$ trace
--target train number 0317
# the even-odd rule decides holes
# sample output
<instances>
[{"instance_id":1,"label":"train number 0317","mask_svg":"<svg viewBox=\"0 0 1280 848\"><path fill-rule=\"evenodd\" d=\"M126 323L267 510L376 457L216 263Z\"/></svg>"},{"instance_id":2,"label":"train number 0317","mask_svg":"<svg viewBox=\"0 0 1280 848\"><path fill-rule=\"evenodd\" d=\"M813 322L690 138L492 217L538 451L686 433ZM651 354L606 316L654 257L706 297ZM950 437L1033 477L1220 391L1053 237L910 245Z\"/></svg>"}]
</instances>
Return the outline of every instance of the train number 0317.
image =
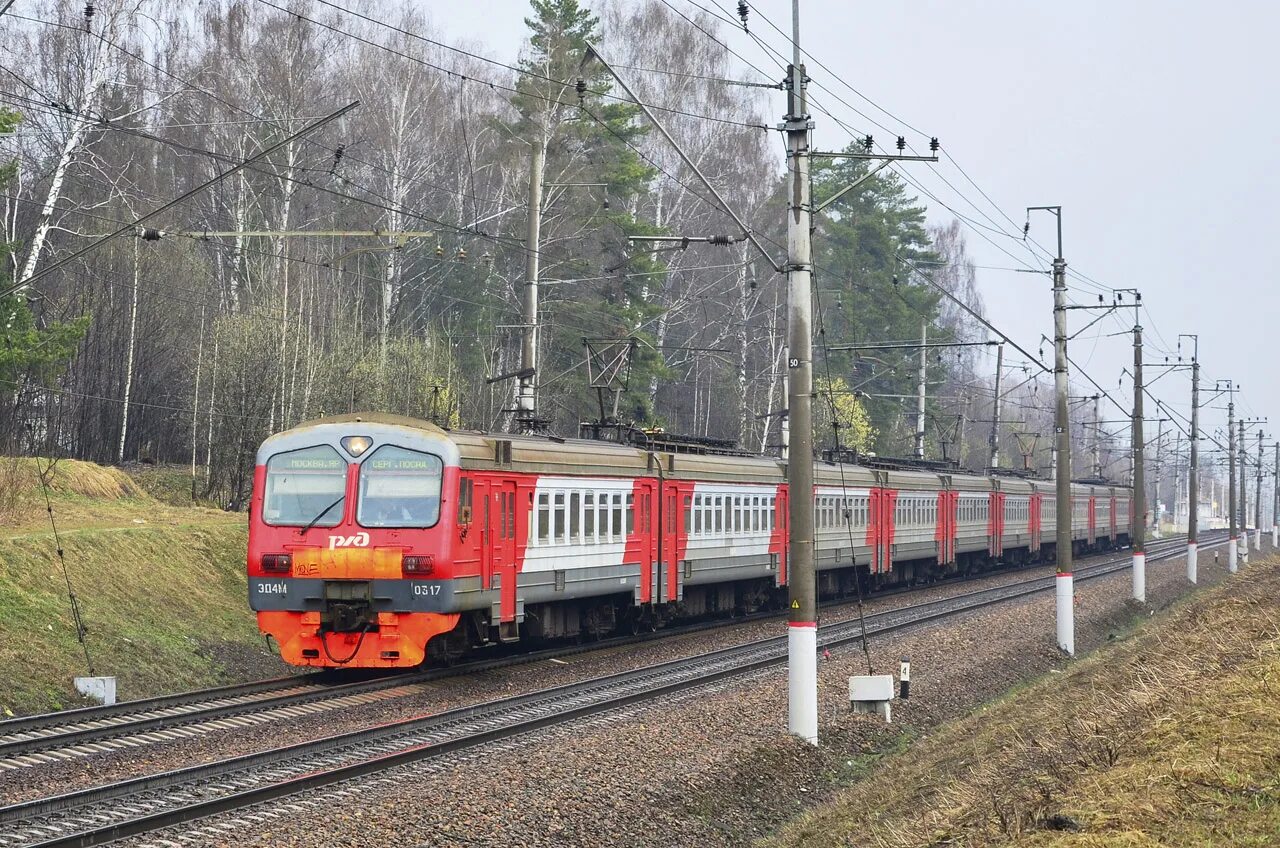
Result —
<instances>
[{"instance_id":1,"label":"train number 0317","mask_svg":"<svg viewBox=\"0 0 1280 848\"><path fill-rule=\"evenodd\" d=\"M416 596L438 596L442 590L441 584L427 584L415 583L413 587L413 594Z\"/></svg>"}]
</instances>

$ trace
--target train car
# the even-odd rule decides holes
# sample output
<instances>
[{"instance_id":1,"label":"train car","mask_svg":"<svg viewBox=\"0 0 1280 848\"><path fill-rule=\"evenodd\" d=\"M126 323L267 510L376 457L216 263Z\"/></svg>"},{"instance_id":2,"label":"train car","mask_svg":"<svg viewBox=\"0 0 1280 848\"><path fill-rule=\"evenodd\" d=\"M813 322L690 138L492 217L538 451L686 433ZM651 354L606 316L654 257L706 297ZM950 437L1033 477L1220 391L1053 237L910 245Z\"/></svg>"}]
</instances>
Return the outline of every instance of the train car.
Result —
<instances>
[{"instance_id":1,"label":"train car","mask_svg":"<svg viewBox=\"0 0 1280 848\"><path fill-rule=\"evenodd\" d=\"M749 612L781 606L786 595L788 498L783 462L728 452L682 450L670 442L629 443L445 431L430 423L386 414L341 415L303 424L265 440L256 457L247 560L250 605L287 662L302 666L403 667L451 659L482 644L579 638L656 628L673 619ZM990 567L1032 561L1053 547L1053 500L1044 484L1015 478L981 476L947 467L819 462L815 466L815 553L820 594L831 597L891 584L913 584ZM1072 496L1079 521L1072 534L1082 548L1095 544L1096 498L1107 498L1104 542L1113 544L1128 531L1114 517L1127 514L1126 490L1080 484Z\"/></svg>"}]
</instances>

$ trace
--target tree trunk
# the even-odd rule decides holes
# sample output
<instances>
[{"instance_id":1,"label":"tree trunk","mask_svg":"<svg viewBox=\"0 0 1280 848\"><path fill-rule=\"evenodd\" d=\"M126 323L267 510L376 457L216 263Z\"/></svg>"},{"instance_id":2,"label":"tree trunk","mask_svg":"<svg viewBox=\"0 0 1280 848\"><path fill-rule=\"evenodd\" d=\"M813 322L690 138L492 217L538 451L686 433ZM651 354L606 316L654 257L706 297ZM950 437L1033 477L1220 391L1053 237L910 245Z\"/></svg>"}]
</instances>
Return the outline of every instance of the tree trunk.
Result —
<instances>
[{"instance_id":1,"label":"tree trunk","mask_svg":"<svg viewBox=\"0 0 1280 848\"><path fill-rule=\"evenodd\" d=\"M129 421L129 408L133 377L133 368L135 355L139 289L140 261L138 241L135 237L134 252L134 272L131 299L129 333L124 378L124 385L119 444L117 455L117 462L122 465L124 461Z\"/></svg>"}]
</instances>

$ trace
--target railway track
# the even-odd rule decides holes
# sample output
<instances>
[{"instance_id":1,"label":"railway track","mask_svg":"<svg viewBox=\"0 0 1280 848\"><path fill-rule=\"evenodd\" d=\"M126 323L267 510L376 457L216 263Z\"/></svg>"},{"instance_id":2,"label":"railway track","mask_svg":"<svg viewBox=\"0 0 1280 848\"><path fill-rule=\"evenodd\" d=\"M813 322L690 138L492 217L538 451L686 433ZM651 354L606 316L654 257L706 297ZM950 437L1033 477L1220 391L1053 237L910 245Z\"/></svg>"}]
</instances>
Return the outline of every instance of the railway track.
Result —
<instances>
[{"instance_id":1,"label":"railway track","mask_svg":"<svg viewBox=\"0 0 1280 848\"><path fill-rule=\"evenodd\" d=\"M121 782L0 808L0 847L59 848L96 845L195 821L413 763L431 764L447 754L519 736L534 730L634 705L660 696L714 684L786 662L786 637L770 637L730 648L500 700ZM1054 576L1045 575L866 616L866 634L875 636L944 619L1052 589ZM819 644L832 647L858 642L863 636L858 620L823 625ZM1130 568L1130 555L1076 568L1076 581L1095 579ZM1182 556L1186 544L1176 538L1148 546L1148 563ZM1207 551L1226 540L1215 537L1201 545ZM225 823L207 831L209 835L226 835ZM291 807L315 802L314 796L290 803ZM260 822L269 811L251 814Z\"/></svg>"},{"instance_id":2,"label":"railway track","mask_svg":"<svg viewBox=\"0 0 1280 848\"><path fill-rule=\"evenodd\" d=\"M240 729L411 695L421 684L451 677L568 656L578 653L631 644L641 639L670 638L725 625L727 621L719 619L662 629L658 632L516 654L484 657L453 667L367 676L354 680L335 680L331 674L313 673L86 708L0 721L0 773L110 752L191 738L215 732ZM761 613L732 620L734 624L774 616L779 613ZM988 572L968 578L953 579L946 584L987 577L1005 572ZM912 590L890 590L876 593L874 597L881 598Z\"/></svg>"}]
</instances>

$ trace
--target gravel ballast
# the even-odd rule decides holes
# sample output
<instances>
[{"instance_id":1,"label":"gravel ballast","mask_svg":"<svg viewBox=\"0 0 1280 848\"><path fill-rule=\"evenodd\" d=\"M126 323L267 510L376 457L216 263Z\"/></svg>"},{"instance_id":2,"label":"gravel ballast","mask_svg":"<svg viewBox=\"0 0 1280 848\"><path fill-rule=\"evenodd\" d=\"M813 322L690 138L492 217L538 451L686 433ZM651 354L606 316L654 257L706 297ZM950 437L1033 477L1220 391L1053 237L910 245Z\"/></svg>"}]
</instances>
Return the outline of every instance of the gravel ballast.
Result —
<instances>
[{"instance_id":1,"label":"gravel ballast","mask_svg":"<svg viewBox=\"0 0 1280 848\"><path fill-rule=\"evenodd\" d=\"M779 824L865 773L880 755L927 733L940 722L971 711L1013 685L1061 667L1065 661L1053 645L1053 594L1043 594L872 641L870 658L877 672L895 671L901 656L912 658L912 698L895 703L893 726L847 712L847 676L867 670L861 649L843 649L820 661L822 747L815 749L785 735L786 675L780 668L717 687L709 687L570 726L549 729L517 741L408 768L301 799L295 808L258 808L236 830L236 846L313 845L445 845L474 844L667 846L741 844L772 832ZM1091 651L1187 593L1181 557L1148 565L1148 603L1144 609L1130 602L1129 572L1077 584L1077 652ZM1226 557L1215 567L1211 550L1201 555L1201 582L1208 585L1224 578ZM212 830L207 837L188 831L182 844L225 845L228 839ZM778 623L761 625L777 634Z\"/></svg>"},{"instance_id":2,"label":"gravel ballast","mask_svg":"<svg viewBox=\"0 0 1280 848\"><path fill-rule=\"evenodd\" d=\"M665 637L643 643L576 654L559 661L542 661L415 685L409 694L354 707L241 728L212 729L206 734L88 756L0 774L0 800L11 803L254 752L510 696L649 665L779 634L778 620L756 620L689 634ZM1050 566L992 573L978 580L949 581L908 592L876 596L865 602L866 613L880 612L1049 574ZM856 617L857 605L849 602L823 610L823 620L829 622Z\"/></svg>"}]
</instances>

